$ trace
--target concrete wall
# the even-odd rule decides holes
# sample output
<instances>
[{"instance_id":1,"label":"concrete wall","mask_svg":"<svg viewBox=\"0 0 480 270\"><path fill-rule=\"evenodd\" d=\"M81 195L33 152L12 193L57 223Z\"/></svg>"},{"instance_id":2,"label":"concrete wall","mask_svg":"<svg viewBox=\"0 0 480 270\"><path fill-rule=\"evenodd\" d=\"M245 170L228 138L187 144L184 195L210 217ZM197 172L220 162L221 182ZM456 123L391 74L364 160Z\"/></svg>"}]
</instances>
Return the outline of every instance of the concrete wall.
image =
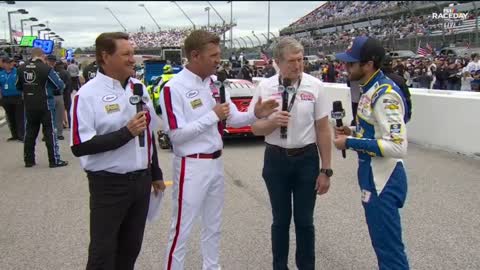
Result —
<instances>
[{"instance_id":1,"label":"concrete wall","mask_svg":"<svg viewBox=\"0 0 480 270\"><path fill-rule=\"evenodd\" d=\"M407 125L408 140L413 143L444 150L451 152L456 152L472 156L473 155L480 156L480 93L474 92L467 92L421 89L416 89L411 89L413 108L412 120ZM344 119L344 123L348 123L352 117L350 102L350 92L348 87L344 84L324 83L328 96L330 107L333 100L341 100L348 116Z\"/></svg>"}]
</instances>

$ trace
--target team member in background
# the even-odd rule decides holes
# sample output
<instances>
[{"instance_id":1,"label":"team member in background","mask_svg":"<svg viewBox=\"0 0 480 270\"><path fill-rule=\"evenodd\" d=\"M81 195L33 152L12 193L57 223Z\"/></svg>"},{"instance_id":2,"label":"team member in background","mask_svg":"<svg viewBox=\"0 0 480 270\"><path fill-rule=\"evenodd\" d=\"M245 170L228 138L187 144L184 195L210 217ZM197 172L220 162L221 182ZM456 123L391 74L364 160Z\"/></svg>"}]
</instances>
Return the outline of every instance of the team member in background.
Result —
<instances>
[{"instance_id":1,"label":"team member in background","mask_svg":"<svg viewBox=\"0 0 480 270\"><path fill-rule=\"evenodd\" d=\"M358 173L362 203L365 210L366 219L373 247L376 253L380 270L408 270L409 266L403 242L399 209L403 207L407 193L407 178L402 159L407 153L407 135L405 123L409 120L409 108L407 100L402 91L392 80L385 76L380 69L385 56L385 51L378 40L364 36L354 38L352 45L345 53L337 54L336 58L347 63L347 69L349 73L349 80L359 80L361 85L362 93L358 107L355 132L348 127L336 128L336 137L333 142L338 149L352 149L358 153L359 161Z\"/></svg>"},{"instance_id":2,"label":"team member in background","mask_svg":"<svg viewBox=\"0 0 480 270\"><path fill-rule=\"evenodd\" d=\"M212 76L220 62L220 37L203 30L195 30L185 39L184 46L189 64L166 84L160 95L160 104L163 112L162 116L166 131L173 145L174 159L173 213L172 217L165 269L183 270L188 238L196 217L202 215L202 238L203 270L220 270L219 255L220 232L224 199L224 178L222 152L223 144L222 137L223 133L222 120L227 120L229 126L240 127L253 123L255 119L268 116L278 104L272 100L262 103L260 98L251 112L240 113L227 94L225 103L218 104L213 96L218 96L218 91L213 82L217 79Z\"/></svg>"},{"instance_id":3,"label":"team member in background","mask_svg":"<svg viewBox=\"0 0 480 270\"><path fill-rule=\"evenodd\" d=\"M304 65L303 60L304 47L293 38L282 38L274 50L275 61L280 69L278 74L261 82L258 87L251 104L255 103L258 98L269 99L278 96L280 86L290 80L295 90L295 94L288 94L289 111L279 111L267 118L256 121L252 126L253 134L265 136L266 145L263 171L262 175L265 181L271 203L273 220L271 228L271 235L274 270L288 270L289 235L292 211L295 223L296 245L296 264L298 269L307 270L315 269L315 232L313 215L316 201L316 194L324 194L328 191L330 184L330 178L333 174L331 167L331 128L328 121L329 108L321 81L303 72ZM281 127L287 127L286 138L281 138ZM318 151L321 158L321 170Z\"/></svg>"},{"instance_id":4,"label":"team member in background","mask_svg":"<svg viewBox=\"0 0 480 270\"><path fill-rule=\"evenodd\" d=\"M98 65L96 60L95 60L84 68L83 71L82 75L83 75L85 81L84 84L86 84L89 80L93 79L96 75L98 70ZM135 74L134 72L133 74Z\"/></svg>"},{"instance_id":5,"label":"team member in background","mask_svg":"<svg viewBox=\"0 0 480 270\"><path fill-rule=\"evenodd\" d=\"M145 88L138 79L131 78L135 62L133 48L128 41L128 35L124 33L102 33L96 40L96 57L99 68L98 74L75 95L72 110L71 150L75 156L79 157L82 168L86 171L89 183L90 199L90 242L88 255L87 270L97 269L112 270L133 270L136 259L141 249L152 184L156 193L165 189L162 172L159 166L154 136L154 132L158 127L158 121ZM137 113L136 106L131 104L135 84L140 84L143 89L143 96L148 102L144 106L144 111ZM139 139L143 139L145 145L141 147ZM144 133L144 137L138 136Z\"/></svg>"},{"instance_id":6,"label":"team member in background","mask_svg":"<svg viewBox=\"0 0 480 270\"><path fill-rule=\"evenodd\" d=\"M25 64L19 67L17 71L17 80L16 85L18 90L22 92L25 106L26 125L26 129L24 141L24 159L26 168L36 165L35 158L35 143L41 125L42 125L44 138L46 143L50 168L61 167L68 165L68 162L61 160L55 125L55 105L54 92L63 90L65 86L53 68L47 65L44 53L41 48L32 48L32 59Z\"/></svg>"},{"instance_id":7,"label":"team member in background","mask_svg":"<svg viewBox=\"0 0 480 270\"><path fill-rule=\"evenodd\" d=\"M17 90L16 84L17 74L17 70L14 66L14 59L10 58L7 56L2 58L4 69L0 73L0 92L2 97L0 100L1 105L4 107L9 127L12 136L6 140L11 141L17 140L23 141L24 137L24 106L21 92Z\"/></svg>"},{"instance_id":8,"label":"team member in background","mask_svg":"<svg viewBox=\"0 0 480 270\"><path fill-rule=\"evenodd\" d=\"M55 126L57 138L60 140L64 140L63 133L63 127L65 112L64 98L63 97L64 91L70 83L69 78L61 78L66 74L60 74L55 68L56 62L57 60L55 55L47 55L47 61L48 65L53 68L62 81L65 85L64 89L60 91L61 90L54 90L53 92L55 103ZM60 64L63 66L63 63Z\"/></svg>"}]
</instances>

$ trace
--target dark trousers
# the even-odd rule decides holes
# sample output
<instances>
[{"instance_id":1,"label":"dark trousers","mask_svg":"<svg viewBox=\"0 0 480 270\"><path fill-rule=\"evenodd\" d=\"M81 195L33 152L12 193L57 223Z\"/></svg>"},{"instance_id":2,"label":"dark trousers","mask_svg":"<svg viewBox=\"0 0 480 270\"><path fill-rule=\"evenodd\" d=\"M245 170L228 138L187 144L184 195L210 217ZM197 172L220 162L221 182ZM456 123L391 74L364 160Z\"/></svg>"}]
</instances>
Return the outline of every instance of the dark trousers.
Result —
<instances>
[{"instance_id":1,"label":"dark trousers","mask_svg":"<svg viewBox=\"0 0 480 270\"><path fill-rule=\"evenodd\" d=\"M315 269L315 232L313 216L316 198L316 192L315 190L316 180L319 174L319 160L318 151L316 145L312 145L303 153L297 156L290 156L284 151L277 147L267 145L265 152L264 162L263 175L268 191L272 208L273 223L271 227L271 233L273 260L273 270L287 270L289 247L289 231L292 213L294 217L296 238L296 264L299 270L308 270ZM292 206L292 195L293 197L293 209Z\"/></svg>"},{"instance_id":2,"label":"dark trousers","mask_svg":"<svg viewBox=\"0 0 480 270\"><path fill-rule=\"evenodd\" d=\"M80 85L79 77L71 77L72 90L79 90L81 86Z\"/></svg>"},{"instance_id":3,"label":"dark trousers","mask_svg":"<svg viewBox=\"0 0 480 270\"><path fill-rule=\"evenodd\" d=\"M70 121L70 110L72 102L71 96L71 92L69 91L64 91L63 95L64 101L64 106L67 113L67 119L68 127L70 127L71 126Z\"/></svg>"},{"instance_id":4,"label":"dark trousers","mask_svg":"<svg viewBox=\"0 0 480 270\"><path fill-rule=\"evenodd\" d=\"M48 154L49 164L57 164L60 160L60 155L58 142L55 129L55 110L26 110L25 112L26 120L25 118L26 125L26 129L24 141L24 159L25 163L35 163L35 147L36 141L41 125L44 136Z\"/></svg>"},{"instance_id":5,"label":"dark trousers","mask_svg":"<svg viewBox=\"0 0 480 270\"><path fill-rule=\"evenodd\" d=\"M21 96L7 96L2 98L2 106L4 107L6 114L8 123L12 138L17 138L23 140L24 136L25 129L24 124L24 106L23 101Z\"/></svg>"},{"instance_id":6,"label":"dark trousers","mask_svg":"<svg viewBox=\"0 0 480 270\"><path fill-rule=\"evenodd\" d=\"M98 173L88 173L90 196L90 242L88 256L87 270L133 270L135 262L141 249L149 203L152 178L150 174L136 175L129 176L121 175L105 175Z\"/></svg>"}]
</instances>

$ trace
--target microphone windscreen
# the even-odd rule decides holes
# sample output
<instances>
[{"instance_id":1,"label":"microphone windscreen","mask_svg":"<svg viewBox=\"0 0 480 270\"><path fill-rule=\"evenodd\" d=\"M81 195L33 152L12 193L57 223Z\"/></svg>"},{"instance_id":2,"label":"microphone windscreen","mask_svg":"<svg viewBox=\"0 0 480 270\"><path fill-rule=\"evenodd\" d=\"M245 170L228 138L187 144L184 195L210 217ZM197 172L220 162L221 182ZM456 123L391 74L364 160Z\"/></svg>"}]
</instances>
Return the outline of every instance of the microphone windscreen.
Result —
<instances>
[{"instance_id":1,"label":"microphone windscreen","mask_svg":"<svg viewBox=\"0 0 480 270\"><path fill-rule=\"evenodd\" d=\"M223 82L227 79L226 72L225 72L221 71L223 72L218 72L217 77L218 81Z\"/></svg>"},{"instance_id":2,"label":"microphone windscreen","mask_svg":"<svg viewBox=\"0 0 480 270\"><path fill-rule=\"evenodd\" d=\"M333 104L333 111L337 112L339 111L343 111L343 109L342 102L340 101L334 101Z\"/></svg>"},{"instance_id":3,"label":"microphone windscreen","mask_svg":"<svg viewBox=\"0 0 480 270\"><path fill-rule=\"evenodd\" d=\"M143 85L139 83L135 83L137 84L134 84L133 94L136 95L140 96L141 98L143 95Z\"/></svg>"}]
</instances>

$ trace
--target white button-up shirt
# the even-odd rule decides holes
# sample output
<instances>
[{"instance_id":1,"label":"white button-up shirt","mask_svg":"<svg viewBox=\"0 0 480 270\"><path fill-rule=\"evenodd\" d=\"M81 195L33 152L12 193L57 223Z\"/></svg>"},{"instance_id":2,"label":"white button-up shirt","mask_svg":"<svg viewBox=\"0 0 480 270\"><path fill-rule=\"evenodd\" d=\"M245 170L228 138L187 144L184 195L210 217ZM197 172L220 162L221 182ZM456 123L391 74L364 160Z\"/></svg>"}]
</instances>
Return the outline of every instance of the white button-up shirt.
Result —
<instances>
[{"instance_id":1,"label":"white button-up shirt","mask_svg":"<svg viewBox=\"0 0 480 270\"><path fill-rule=\"evenodd\" d=\"M206 78L202 80L199 76L193 73L186 67L169 81L165 86L160 95L160 104L163 112L162 117L164 128L168 135L173 147L173 151L175 155L181 157L193 154L202 153L208 154L223 149L223 142L218 126L219 118L213 110L217 102L211 93L215 91L212 81L217 80L214 76ZM227 120L227 125L234 127L242 127L253 123L256 119L254 112L239 112L235 104L231 101L229 93L226 90L226 100L229 104L230 110L230 114Z\"/></svg>"},{"instance_id":2,"label":"white button-up shirt","mask_svg":"<svg viewBox=\"0 0 480 270\"><path fill-rule=\"evenodd\" d=\"M299 87L297 82L293 85L296 89L296 97L290 112L291 117L287 129L287 138L283 140L280 136L280 128L275 129L271 134L265 136L265 141L270 144L279 146L285 148L300 148L312 143L316 143L316 138L315 121L328 116L329 110L324 90L322 86L322 82L313 76L303 73ZM279 91L279 74L262 81L258 86L255 94L250 104L249 111L253 110L253 106L257 101L260 95L263 101L270 99L276 99L279 104L278 110L282 110L282 95ZM293 95L289 94L288 104L290 104ZM269 118L273 117L275 113L269 116Z\"/></svg>"},{"instance_id":3,"label":"white button-up shirt","mask_svg":"<svg viewBox=\"0 0 480 270\"><path fill-rule=\"evenodd\" d=\"M119 81L98 72L96 77L80 88L79 92L74 96L73 105L71 110L72 120L71 145L75 145L92 139L94 136L107 134L118 130L126 126L129 121L137 114L136 106L131 104L129 100L133 93L133 85L142 82L131 77L125 88L121 85ZM138 136L132 139L124 145L116 149L98 154L88 155L80 157L81 166L84 170L93 171L98 171L103 170L114 173L124 173L146 169L151 162L153 151L153 145L151 133L155 131L159 128L158 118L155 113L153 106L145 86L142 83L143 89L143 96L148 98L148 103L144 105L144 110L147 110L147 121L149 120L148 128L145 132L145 147L140 147Z\"/></svg>"}]
</instances>

